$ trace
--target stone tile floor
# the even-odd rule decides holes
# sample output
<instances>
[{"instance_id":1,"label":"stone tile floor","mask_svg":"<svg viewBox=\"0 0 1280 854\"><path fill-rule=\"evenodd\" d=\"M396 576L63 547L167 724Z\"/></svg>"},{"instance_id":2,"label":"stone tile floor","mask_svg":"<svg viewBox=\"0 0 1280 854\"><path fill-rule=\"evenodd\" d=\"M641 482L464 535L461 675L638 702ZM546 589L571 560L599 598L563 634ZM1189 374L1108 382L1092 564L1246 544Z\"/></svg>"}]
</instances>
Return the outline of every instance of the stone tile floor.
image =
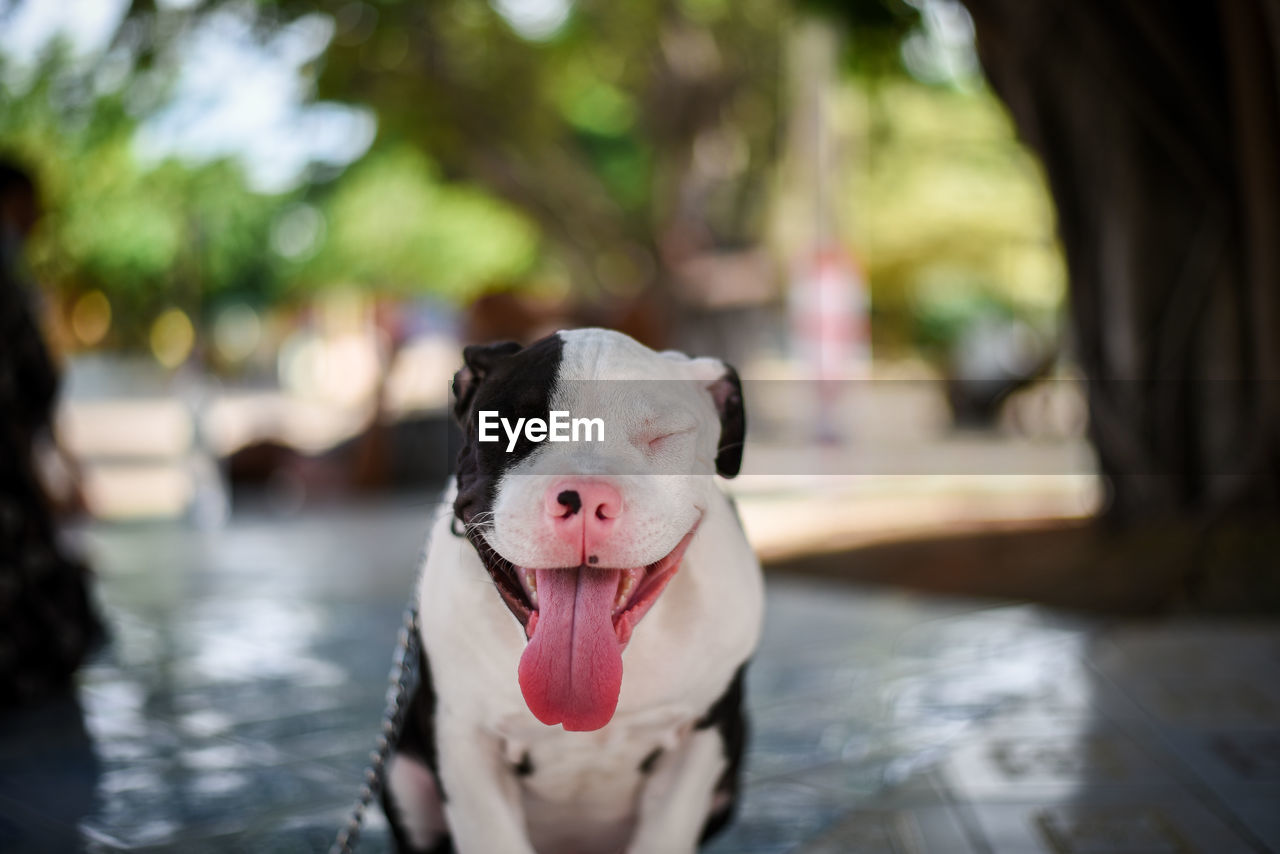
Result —
<instances>
[{"instance_id":1,"label":"stone tile floor","mask_svg":"<svg viewBox=\"0 0 1280 854\"><path fill-rule=\"evenodd\" d=\"M839 852L1088 852L1092 853L1280 851L1280 623L1200 620L1100 621L1022 605L930 597L774 576L770 580L768 625L748 686L754 726L741 819L708 849L716 854L835 854ZM115 642L84 670L77 696L0 721L0 852L324 852L356 793L381 714L387 668L430 504L404 501L323 511L289 519L247 515L223 531L204 533L177 526L102 527L87 532ZM374 809L360 851L388 851L385 826Z\"/></svg>"}]
</instances>

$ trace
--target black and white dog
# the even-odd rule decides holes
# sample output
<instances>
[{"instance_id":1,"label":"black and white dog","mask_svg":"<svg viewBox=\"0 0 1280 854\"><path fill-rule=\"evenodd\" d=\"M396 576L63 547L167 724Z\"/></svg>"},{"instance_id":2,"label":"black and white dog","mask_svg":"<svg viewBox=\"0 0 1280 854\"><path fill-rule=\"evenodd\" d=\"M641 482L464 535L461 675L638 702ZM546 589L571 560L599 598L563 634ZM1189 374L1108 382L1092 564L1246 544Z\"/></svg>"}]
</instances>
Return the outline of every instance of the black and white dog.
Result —
<instances>
[{"instance_id":1,"label":"black and white dog","mask_svg":"<svg viewBox=\"0 0 1280 854\"><path fill-rule=\"evenodd\" d=\"M389 766L383 805L401 851L476 854L674 854L691 851L730 820L744 742L743 669L759 638L763 609L762 575L730 502L715 484L715 473L732 478L740 469L745 420L738 375L721 361L653 351L617 332L587 329L556 333L524 349L513 343L465 348L463 369L454 377L455 411L465 433L452 508L435 521L418 592L422 643L421 678ZM580 441L538 441L546 430L493 435L483 419L549 419L555 411L600 419L600 437L585 431Z\"/></svg>"}]
</instances>

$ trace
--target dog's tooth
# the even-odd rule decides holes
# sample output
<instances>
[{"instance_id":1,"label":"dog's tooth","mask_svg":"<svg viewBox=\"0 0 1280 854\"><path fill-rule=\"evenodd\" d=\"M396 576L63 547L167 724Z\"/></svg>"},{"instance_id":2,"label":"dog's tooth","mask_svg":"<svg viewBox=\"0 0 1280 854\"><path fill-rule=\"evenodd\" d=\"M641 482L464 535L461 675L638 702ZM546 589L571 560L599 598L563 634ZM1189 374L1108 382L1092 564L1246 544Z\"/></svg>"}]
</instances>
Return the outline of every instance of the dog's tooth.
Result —
<instances>
[{"instance_id":1,"label":"dog's tooth","mask_svg":"<svg viewBox=\"0 0 1280 854\"><path fill-rule=\"evenodd\" d=\"M538 601L537 597L536 574L532 571L526 571L524 578L531 604L536 606Z\"/></svg>"},{"instance_id":2,"label":"dog's tooth","mask_svg":"<svg viewBox=\"0 0 1280 854\"><path fill-rule=\"evenodd\" d=\"M619 608L625 605L628 598L634 586L634 579L632 575L628 573L625 574L622 582L619 588L617 598L615 602L615 608Z\"/></svg>"}]
</instances>

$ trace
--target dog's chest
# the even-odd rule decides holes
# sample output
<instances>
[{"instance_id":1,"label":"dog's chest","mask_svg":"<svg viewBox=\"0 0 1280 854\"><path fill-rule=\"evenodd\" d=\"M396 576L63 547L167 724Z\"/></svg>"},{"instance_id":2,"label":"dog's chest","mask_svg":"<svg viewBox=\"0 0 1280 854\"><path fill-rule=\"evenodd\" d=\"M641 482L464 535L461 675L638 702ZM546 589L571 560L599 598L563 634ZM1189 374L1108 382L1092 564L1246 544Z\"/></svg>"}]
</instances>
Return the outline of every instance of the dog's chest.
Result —
<instances>
[{"instance_id":1,"label":"dog's chest","mask_svg":"<svg viewBox=\"0 0 1280 854\"><path fill-rule=\"evenodd\" d=\"M504 750L507 759L519 780L529 832L538 850L619 851L634 828L641 789L659 764L681 750L691 730L693 721L661 713L646 715L643 720L616 720L604 729L594 732L571 733L558 729L519 727L508 731Z\"/></svg>"}]
</instances>

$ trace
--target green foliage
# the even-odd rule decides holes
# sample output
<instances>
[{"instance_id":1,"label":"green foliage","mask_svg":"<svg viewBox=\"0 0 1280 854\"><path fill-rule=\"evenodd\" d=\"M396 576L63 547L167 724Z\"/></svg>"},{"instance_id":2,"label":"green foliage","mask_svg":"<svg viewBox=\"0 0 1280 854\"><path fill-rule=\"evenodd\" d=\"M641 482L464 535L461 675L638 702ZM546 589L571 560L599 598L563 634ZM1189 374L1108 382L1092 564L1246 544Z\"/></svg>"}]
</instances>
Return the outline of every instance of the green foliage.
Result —
<instances>
[{"instance_id":1,"label":"green foliage","mask_svg":"<svg viewBox=\"0 0 1280 854\"><path fill-rule=\"evenodd\" d=\"M264 34L302 14L329 13L335 22L332 43L316 63L316 97L365 104L377 113L380 137L361 163L292 192L268 196L252 192L233 161L139 163L132 141L140 120L163 102L162 80L175 60L165 44L229 2L208 0L179 11L136 0L128 24L140 48L121 86L104 91L97 72L55 49L26 80L0 64L0 147L36 165L50 214L31 251L39 278L66 296L101 288L125 322L114 343L134 343L163 306L178 305L195 315L224 299L266 304L337 284L466 301L489 286L523 287L534 270L564 270L583 293L611 293L621 265L639 285L674 288L669 267L697 253L758 242L769 208L807 210L808 200L774 180L785 104L783 51L792 10L786 0L676 0L666 3L578 0L559 31L525 39L489 2L459 1L260 0L255 7ZM848 23L848 70L832 121L853 144L841 157L837 221L868 271L879 345L941 346L965 317L997 307L1026 316L1048 317L1061 299L1064 278L1053 235L1052 209L1036 166L1015 140L1001 106L976 82L927 85L904 72L900 45L923 26L918 7L900 0L808 0Z\"/></svg>"},{"instance_id":2,"label":"green foliage","mask_svg":"<svg viewBox=\"0 0 1280 854\"><path fill-rule=\"evenodd\" d=\"M1066 276L1056 240L1054 209L1037 162L1018 142L1003 107L987 90L969 91L927 86L906 77L872 86L850 83L844 105L860 142L859 166L845 183L843 221L852 224L848 236L865 263L880 324L881 345L940 347L970 318L993 311L1017 315L1042 327L1049 325L1064 295Z\"/></svg>"},{"instance_id":3,"label":"green foliage","mask_svg":"<svg viewBox=\"0 0 1280 854\"><path fill-rule=\"evenodd\" d=\"M781 30L788 6L784 0L752 0L736 5L717 0L686 0L671 4L578 0L559 32L527 39L490 4L471 0L435 0L424 3L277 0L262 6L282 20L318 9L335 17L335 39L321 61L318 95L326 99L359 101L377 111L381 136L419 148L449 177L475 183L523 211L576 285L588 292L604 287L601 259L617 252L648 257L654 271L662 264L658 246L676 218L692 218L712 239L738 244L760 238L753 230L770 173L769 155L776 142L777 115L773 109L742 109L744 103L776 105ZM738 173L714 177L741 203L719 209L680 210L681 200L724 197L723 186L704 187L711 179L693 173L691 152L700 135L729 131L750 151ZM660 270L652 283L664 285Z\"/></svg>"},{"instance_id":4,"label":"green foliage","mask_svg":"<svg viewBox=\"0 0 1280 854\"><path fill-rule=\"evenodd\" d=\"M112 341L125 346L142 342L148 322L168 304L198 315L205 306L232 294L259 302L271 299L280 289L279 265L268 245L268 226L280 199L252 194L235 164L223 161L194 165L171 162L144 166L135 157L133 139L139 120L131 114L122 91L97 93L92 70L79 67L61 46L53 48L24 80L0 66L0 147L34 171L46 214L28 249L34 275L45 286L66 299L93 288L106 293L118 323Z\"/></svg>"},{"instance_id":5,"label":"green foliage","mask_svg":"<svg viewBox=\"0 0 1280 854\"><path fill-rule=\"evenodd\" d=\"M28 248L34 277L65 301L94 288L107 294L116 323L108 343L125 347L143 344L150 323L165 307L177 305L198 320L212 306L231 300L265 305L306 289L338 284L377 287L401 294L422 293L463 300L494 281L506 282L526 272L538 257L539 237L535 229L507 205L476 188L443 180L419 149L383 146L355 169L324 186L267 196L251 190L235 161L140 163L133 142L141 119L128 95L139 83L137 68L116 91L97 91L94 69L77 62L62 46L54 46L34 69L19 72L0 63L0 152L26 164L34 171L47 214ZM318 200L323 217L316 244L298 257L281 257L272 239L282 220L307 195Z\"/></svg>"},{"instance_id":6,"label":"green foliage","mask_svg":"<svg viewBox=\"0 0 1280 854\"><path fill-rule=\"evenodd\" d=\"M846 35L844 58L848 71L872 79L903 76L904 72L900 54L903 40L921 25L921 15L917 5L901 0L801 0L800 7L823 15L840 24Z\"/></svg>"},{"instance_id":7,"label":"green foliage","mask_svg":"<svg viewBox=\"0 0 1280 854\"><path fill-rule=\"evenodd\" d=\"M396 146L372 153L346 175L323 206L330 236L322 249L305 268L301 278L312 283L358 283L397 293L427 292L455 299L471 298L484 286L517 278L531 267L537 256L538 235L529 223L507 206L485 194L468 187L443 184L422 152L408 146Z\"/></svg>"}]
</instances>

